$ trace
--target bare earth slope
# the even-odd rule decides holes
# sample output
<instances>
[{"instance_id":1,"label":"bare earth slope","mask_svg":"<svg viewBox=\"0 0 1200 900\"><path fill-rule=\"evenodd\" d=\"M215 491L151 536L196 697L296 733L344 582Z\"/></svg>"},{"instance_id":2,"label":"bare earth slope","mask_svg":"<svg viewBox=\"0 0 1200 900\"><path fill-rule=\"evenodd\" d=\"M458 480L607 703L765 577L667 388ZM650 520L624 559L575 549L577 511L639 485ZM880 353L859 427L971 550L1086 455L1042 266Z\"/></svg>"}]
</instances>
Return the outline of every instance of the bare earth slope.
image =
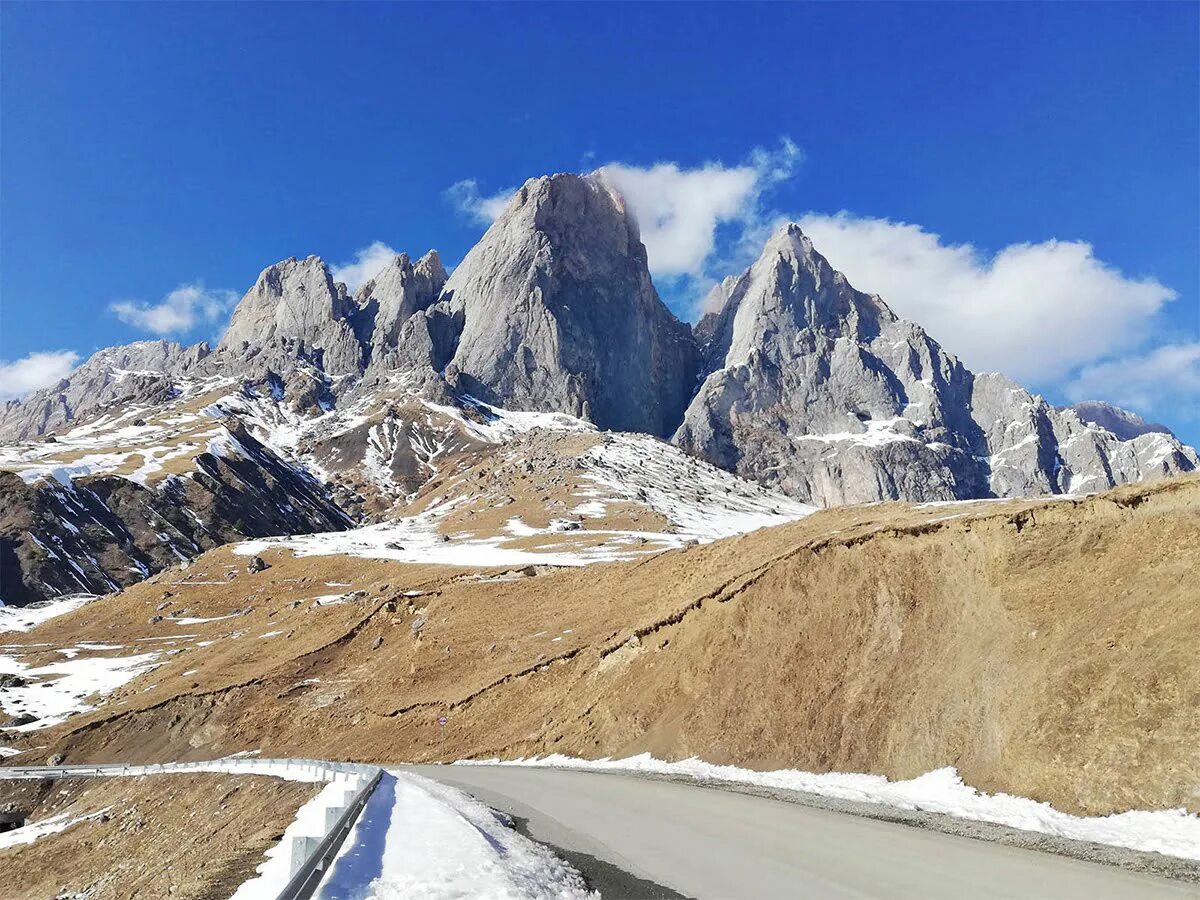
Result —
<instances>
[{"instance_id":1,"label":"bare earth slope","mask_svg":"<svg viewBox=\"0 0 1200 900\"><path fill-rule=\"evenodd\" d=\"M399 760L562 753L597 756L649 751L666 759L689 756L752 767L875 772L902 779L953 764L974 787L1046 800L1065 811L1099 814L1132 808L1200 807L1200 668L1194 651L1200 640L1200 479L1191 477L1074 500L986 502L918 507L891 504L821 511L799 522L629 562L523 577L488 578L460 570L340 556L294 557L282 550L263 551L272 568L252 575L227 547L22 634L6 635L7 651L35 664L53 648L91 640L120 644L125 654L157 648L156 667L118 688L104 705L33 734L9 734L5 743L64 753L71 760L208 757L261 746L264 754ZM148 623L148 617L183 612L191 616Z\"/></svg>"}]
</instances>

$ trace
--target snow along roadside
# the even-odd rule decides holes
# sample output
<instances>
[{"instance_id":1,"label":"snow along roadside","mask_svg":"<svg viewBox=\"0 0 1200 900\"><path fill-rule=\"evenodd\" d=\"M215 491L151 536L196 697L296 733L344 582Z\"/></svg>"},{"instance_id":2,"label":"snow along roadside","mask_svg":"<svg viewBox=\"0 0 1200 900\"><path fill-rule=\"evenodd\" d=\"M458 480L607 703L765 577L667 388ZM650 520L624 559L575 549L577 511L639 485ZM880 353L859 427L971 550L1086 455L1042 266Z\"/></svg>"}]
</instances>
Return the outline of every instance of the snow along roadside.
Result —
<instances>
[{"instance_id":1,"label":"snow along roadside","mask_svg":"<svg viewBox=\"0 0 1200 900\"><path fill-rule=\"evenodd\" d=\"M490 900L581 900L598 896L588 891L582 876L549 849L517 833L506 819L465 793L414 774L396 770L387 770L343 845L315 895L315 900L397 900L402 897L441 900L474 897Z\"/></svg>"},{"instance_id":2,"label":"snow along roadside","mask_svg":"<svg viewBox=\"0 0 1200 900\"><path fill-rule=\"evenodd\" d=\"M758 771L709 763L696 758L673 762L658 760L645 753L623 759L587 760L555 754L539 758L508 760L460 760L453 765L500 765L557 768L667 776L807 793L842 800L936 813L962 819L985 822L1072 840L1098 843L1200 861L1200 817L1182 809L1128 812L1098 817L1074 816L1055 809L1046 803L1002 793L985 794L963 783L955 768L945 767L910 780L892 782L883 776L857 773L812 773L796 770Z\"/></svg>"},{"instance_id":3,"label":"snow along roadside","mask_svg":"<svg viewBox=\"0 0 1200 900\"><path fill-rule=\"evenodd\" d=\"M410 897L433 900L479 897L491 900L599 900L588 890L582 876L549 849L519 834L508 820L465 793L411 773L387 769L332 862L314 897L326 900L395 900ZM292 781L327 782L317 794L301 806L276 845L267 850L254 875L241 884L230 900L275 900L289 879L293 838L325 835L329 811L345 807L347 799L378 766L307 759L258 759L250 752L212 761L134 765L115 764L72 767L0 767L0 779L41 779L54 770L67 775L102 777L139 776L196 772L266 775ZM106 812L102 810L73 819L61 815L0 835L0 847L28 843Z\"/></svg>"}]
</instances>

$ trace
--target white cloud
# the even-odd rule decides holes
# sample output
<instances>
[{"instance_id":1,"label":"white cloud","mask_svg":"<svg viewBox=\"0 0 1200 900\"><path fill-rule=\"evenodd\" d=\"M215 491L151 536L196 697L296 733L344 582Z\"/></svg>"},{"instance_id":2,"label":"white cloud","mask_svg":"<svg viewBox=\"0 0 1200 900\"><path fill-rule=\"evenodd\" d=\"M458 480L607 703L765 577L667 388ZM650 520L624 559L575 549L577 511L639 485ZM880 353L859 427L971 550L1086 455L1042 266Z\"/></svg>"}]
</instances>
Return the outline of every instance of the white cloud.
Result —
<instances>
[{"instance_id":1,"label":"white cloud","mask_svg":"<svg viewBox=\"0 0 1200 900\"><path fill-rule=\"evenodd\" d=\"M935 339L977 371L999 370L1019 380L1046 383L1061 379L1079 366L1138 347L1146 338L1154 315L1177 294L1153 278L1131 278L1094 256L1091 244L1078 241L1050 241L1009 245L990 258L969 244L951 245L917 225L872 218L857 218L844 212L834 216L809 214L798 221L817 249L859 289L880 294L897 313L924 326Z\"/></svg>"},{"instance_id":2,"label":"white cloud","mask_svg":"<svg viewBox=\"0 0 1200 900\"><path fill-rule=\"evenodd\" d=\"M202 323L215 321L224 315L236 301L237 297L233 292L225 290L207 290L198 282L179 286L155 305L137 301L123 301L111 303L108 309L124 322L137 328L161 335L185 333Z\"/></svg>"},{"instance_id":3,"label":"white cloud","mask_svg":"<svg viewBox=\"0 0 1200 900\"><path fill-rule=\"evenodd\" d=\"M1170 414L1181 419L1200 420L1200 341L1164 345L1143 353L1086 366L1067 384L1066 391L1071 400L1101 399L1146 413Z\"/></svg>"},{"instance_id":4,"label":"white cloud","mask_svg":"<svg viewBox=\"0 0 1200 900\"><path fill-rule=\"evenodd\" d=\"M732 167L713 161L689 170L673 162L661 162L647 168L616 162L607 164L598 171L623 195L637 220L653 275L701 277L707 274L716 250L718 225L732 224L742 233L760 230L764 217L760 202L764 190L791 177L802 158L801 150L790 139L784 138L777 150L755 148L744 163Z\"/></svg>"},{"instance_id":5,"label":"white cloud","mask_svg":"<svg viewBox=\"0 0 1200 900\"><path fill-rule=\"evenodd\" d=\"M659 278L689 279L692 290L698 294L710 285L717 260L717 227L730 224L735 229L734 244L743 249L747 233L760 233L767 219L760 202L764 191L792 176L803 157L798 145L784 137L777 149L754 148L743 162L732 166L710 161L694 168L684 168L673 162L660 162L644 168L614 160L597 170L624 198L637 221L651 272ZM517 189L512 187L484 196L475 178L457 182L445 191L445 196L460 212L479 225L490 225L502 212ZM744 253L736 253L737 262L743 261Z\"/></svg>"},{"instance_id":6,"label":"white cloud","mask_svg":"<svg viewBox=\"0 0 1200 900\"><path fill-rule=\"evenodd\" d=\"M0 361L0 401L14 399L36 390L56 384L72 370L79 359L79 354L69 350L35 352L15 361Z\"/></svg>"},{"instance_id":7,"label":"white cloud","mask_svg":"<svg viewBox=\"0 0 1200 900\"><path fill-rule=\"evenodd\" d=\"M344 282L352 294L364 283L376 275L398 255L397 251L381 241L374 241L369 245L356 251L354 261L331 267L331 276L335 282Z\"/></svg>"},{"instance_id":8,"label":"white cloud","mask_svg":"<svg viewBox=\"0 0 1200 900\"><path fill-rule=\"evenodd\" d=\"M488 226L498 218L518 188L509 187L487 196L481 194L478 182L474 179L464 179L450 186L444 193L448 201L474 224Z\"/></svg>"}]
</instances>

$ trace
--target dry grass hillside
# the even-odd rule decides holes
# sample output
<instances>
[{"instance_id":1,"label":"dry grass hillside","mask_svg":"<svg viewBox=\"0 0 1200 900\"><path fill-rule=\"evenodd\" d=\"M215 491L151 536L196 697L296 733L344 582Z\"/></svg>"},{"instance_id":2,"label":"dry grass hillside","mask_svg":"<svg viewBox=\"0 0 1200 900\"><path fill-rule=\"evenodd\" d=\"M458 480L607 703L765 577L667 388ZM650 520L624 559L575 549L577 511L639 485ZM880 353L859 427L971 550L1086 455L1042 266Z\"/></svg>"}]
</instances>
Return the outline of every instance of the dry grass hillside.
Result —
<instances>
[{"instance_id":1,"label":"dry grass hillside","mask_svg":"<svg viewBox=\"0 0 1200 900\"><path fill-rule=\"evenodd\" d=\"M265 754L399 761L559 752L593 757L650 751L667 759L689 756L759 768L871 771L902 779L951 764L975 787L1033 797L1070 811L1097 814L1132 808L1200 807L1200 477L1125 488L1080 500L986 502L917 508L896 504L825 510L799 522L643 559L567 571L477 572L337 556L299 558L278 550L263 553L271 568L248 574L245 559L224 548L4 641L34 664L53 647L98 640L131 652L159 651L158 667L134 679L96 710L44 731L5 737L5 744L42 748L13 758L18 763L61 751L70 760L199 758L260 747ZM231 617L176 625L180 612L191 618Z\"/></svg>"},{"instance_id":2,"label":"dry grass hillside","mask_svg":"<svg viewBox=\"0 0 1200 900\"><path fill-rule=\"evenodd\" d=\"M66 830L41 837L37 841L0 850L4 900L44 900L49 897L118 900L157 897L202 900L228 896L255 873L265 851L275 845L301 805L317 793L319 786L261 776L186 774L113 779L89 778L0 782L0 807L19 809L31 824L62 816L73 822Z\"/></svg>"}]
</instances>

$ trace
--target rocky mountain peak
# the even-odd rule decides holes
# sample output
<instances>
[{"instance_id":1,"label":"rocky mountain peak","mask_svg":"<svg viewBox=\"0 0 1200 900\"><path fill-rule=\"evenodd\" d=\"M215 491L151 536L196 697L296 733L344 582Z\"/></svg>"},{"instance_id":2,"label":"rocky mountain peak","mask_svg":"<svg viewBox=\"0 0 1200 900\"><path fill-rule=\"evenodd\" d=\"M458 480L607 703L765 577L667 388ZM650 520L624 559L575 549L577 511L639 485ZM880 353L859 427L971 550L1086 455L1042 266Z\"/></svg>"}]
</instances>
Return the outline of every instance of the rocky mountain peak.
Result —
<instances>
[{"instance_id":1,"label":"rocky mountain peak","mask_svg":"<svg viewBox=\"0 0 1200 900\"><path fill-rule=\"evenodd\" d=\"M599 175L560 174L528 180L447 281L441 300L425 319L430 325L413 338L435 343L432 359L460 389L488 402L512 408L564 412L590 419L601 427L665 434L672 430L689 398L698 356L690 330L669 312L654 290L636 223L619 194ZM433 322L450 323L439 332Z\"/></svg>"},{"instance_id":2,"label":"rocky mountain peak","mask_svg":"<svg viewBox=\"0 0 1200 900\"><path fill-rule=\"evenodd\" d=\"M725 305L697 331L705 346L705 377L673 440L720 466L779 487L799 498L827 505L888 499L935 500L1092 490L1196 468L1196 452L1161 434L1123 443L1112 432L1090 427L1072 412L1063 414L1001 375L974 375L915 324L899 319L880 297L858 291L831 266L793 222L774 232L757 261L736 281L720 285Z\"/></svg>"},{"instance_id":3,"label":"rocky mountain peak","mask_svg":"<svg viewBox=\"0 0 1200 900\"><path fill-rule=\"evenodd\" d=\"M719 305L720 313L698 326L697 337L704 343L707 370L748 362L756 353L782 359L816 340L827 341L850 335L856 340L870 340L897 317L879 297L856 291L839 271L834 270L796 223L787 223L774 231L756 262L740 276L728 278L713 289L719 295L708 299L712 306Z\"/></svg>"},{"instance_id":4,"label":"rocky mountain peak","mask_svg":"<svg viewBox=\"0 0 1200 900\"><path fill-rule=\"evenodd\" d=\"M281 341L293 340L318 353L323 370L331 375L360 372L363 354L351 323L356 308L347 296L344 285L335 284L326 263L315 255L302 260L289 258L264 269L254 285L238 304L217 349L233 353L270 346Z\"/></svg>"},{"instance_id":5,"label":"rocky mountain peak","mask_svg":"<svg viewBox=\"0 0 1200 900\"><path fill-rule=\"evenodd\" d=\"M414 264L407 253L398 254L379 274L362 286L356 296L358 333L374 368L393 367L400 363L391 352L397 346L403 325L415 314L423 311L433 304L444 287L447 277L436 251L431 250Z\"/></svg>"},{"instance_id":6,"label":"rocky mountain peak","mask_svg":"<svg viewBox=\"0 0 1200 900\"><path fill-rule=\"evenodd\" d=\"M414 263L414 272L419 275L444 284L448 277L437 250L431 249Z\"/></svg>"},{"instance_id":7,"label":"rocky mountain peak","mask_svg":"<svg viewBox=\"0 0 1200 900\"><path fill-rule=\"evenodd\" d=\"M1148 434L1163 434L1174 437L1173 432L1166 426L1160 423L1148 421L1138 414L1103 401L1090 400L1079 402L1067 407L1059 407L1060 411L1070 410L1076 413L1083 422L1097 426L1110 432L1120 439L1127 441Z\"/></svg>"}]
</instances>

